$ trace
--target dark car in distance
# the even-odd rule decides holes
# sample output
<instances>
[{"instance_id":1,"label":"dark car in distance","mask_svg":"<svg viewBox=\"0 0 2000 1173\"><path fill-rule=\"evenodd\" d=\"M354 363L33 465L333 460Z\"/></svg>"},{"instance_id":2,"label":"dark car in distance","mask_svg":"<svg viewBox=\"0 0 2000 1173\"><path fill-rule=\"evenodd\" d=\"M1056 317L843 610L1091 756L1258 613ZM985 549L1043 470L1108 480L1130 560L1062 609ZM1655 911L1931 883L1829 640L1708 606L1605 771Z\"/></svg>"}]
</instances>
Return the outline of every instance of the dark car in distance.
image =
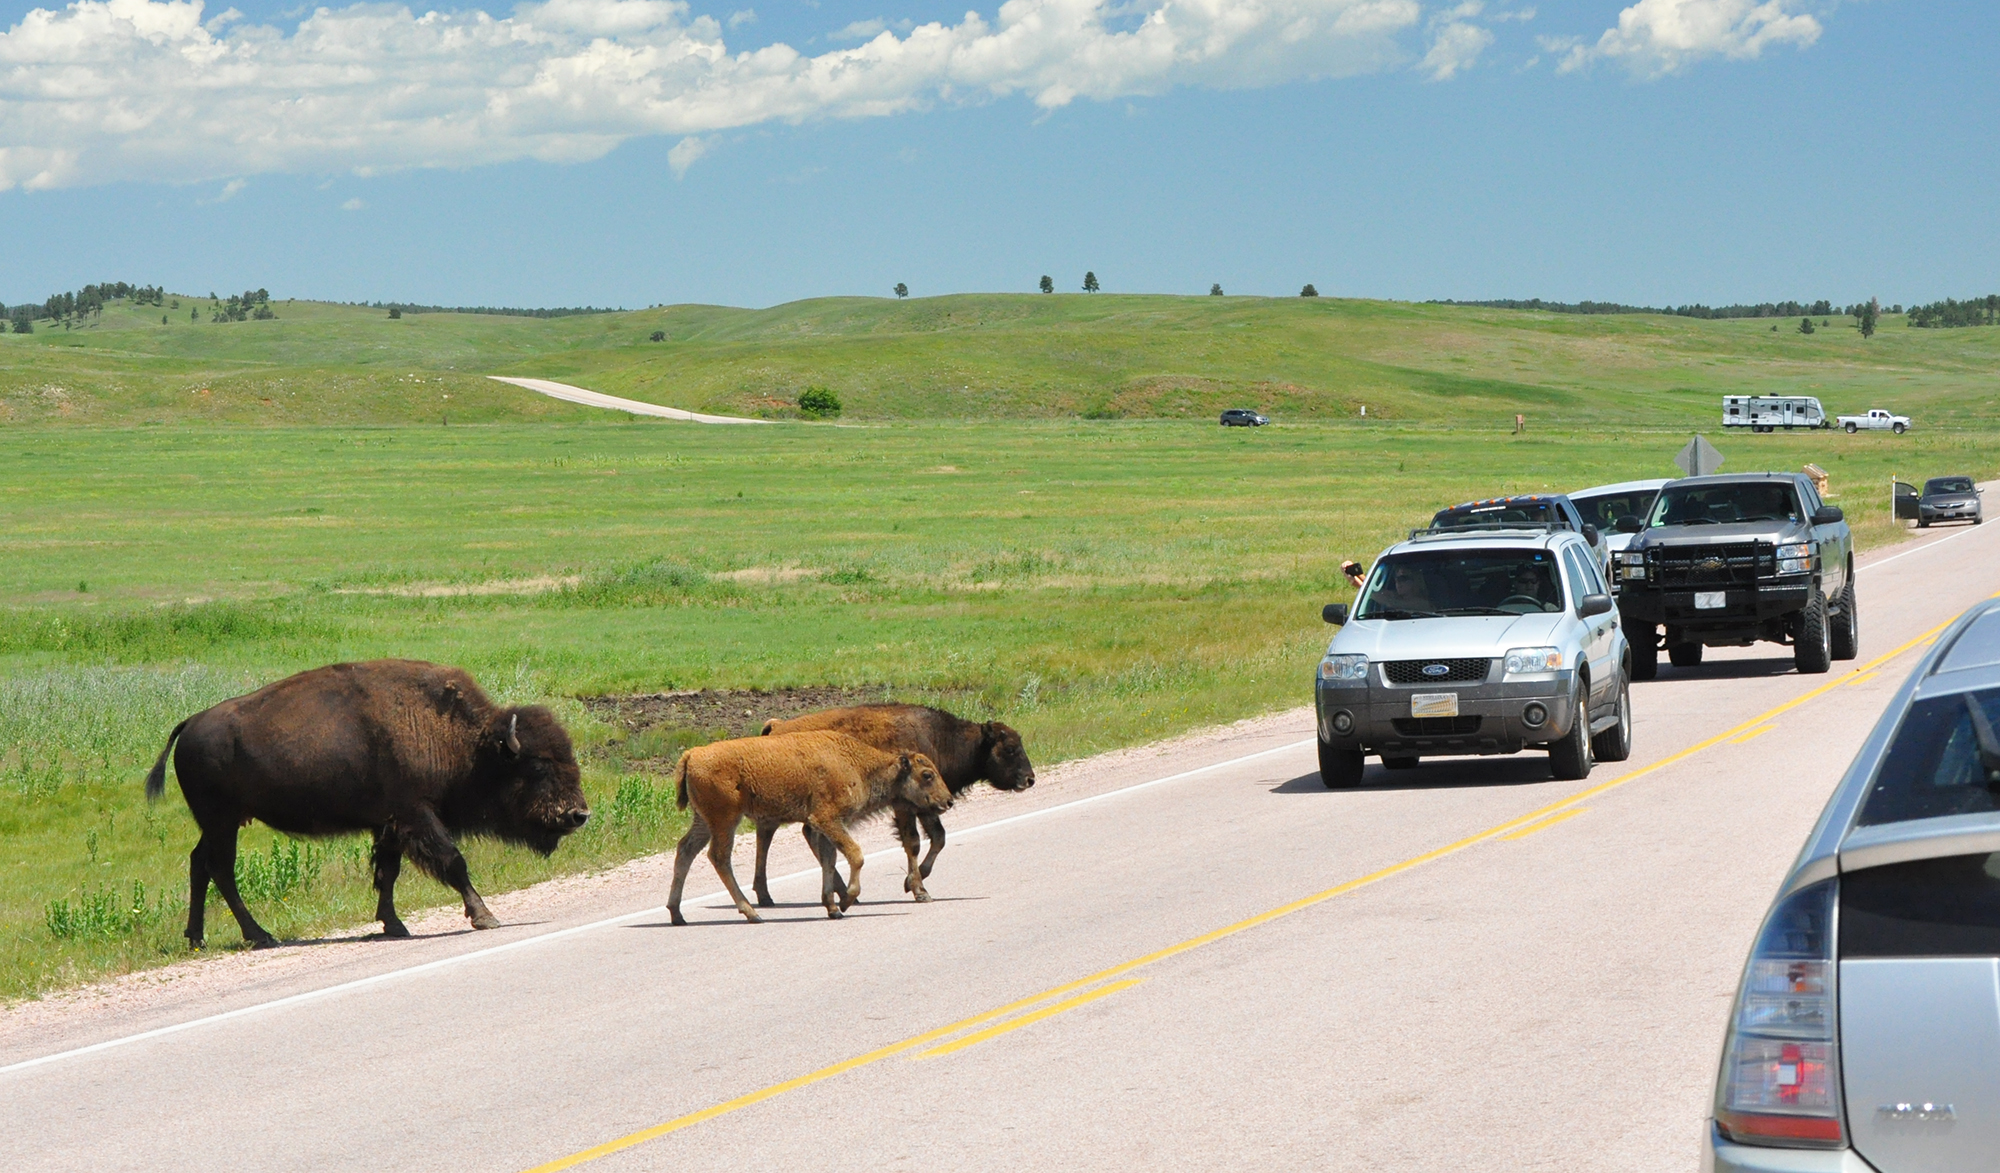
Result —
<instances>
[{"instance_id":1,"label":"dark car in distance","mask_svg":"<svg viewBox=\"0 0 2000 1173\"><path fill-rule=\"evenodd\" d=\"M1927 527L1935 522L1964 521L1977 525L1983 523L1983 511L1980 493L1970 476L1934 477L1926 481L1918 501L1918 527Z\"/></svg>"},{"instance_id":2,"label":"dark car in distance","mask_svg":"<svg viewBox=\"0 0 2000 1173\"><path fill-rule=\"evenodd\" d=\"M1235 408L1223 410L1219 422L1223 427L1238 426L1253 427L1266 425L1270 422L1267 417L1251 409Z\"/></svg>"}]
</instances>

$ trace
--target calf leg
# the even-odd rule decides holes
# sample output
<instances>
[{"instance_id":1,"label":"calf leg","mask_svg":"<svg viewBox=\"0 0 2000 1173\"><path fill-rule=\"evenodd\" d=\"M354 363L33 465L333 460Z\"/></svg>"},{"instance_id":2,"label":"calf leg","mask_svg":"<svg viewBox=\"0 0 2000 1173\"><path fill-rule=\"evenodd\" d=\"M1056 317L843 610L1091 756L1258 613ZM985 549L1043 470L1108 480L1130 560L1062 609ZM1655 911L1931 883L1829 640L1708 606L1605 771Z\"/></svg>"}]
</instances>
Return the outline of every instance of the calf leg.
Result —
<instances>
[{"instance_id":1,"label":"calf leg","mask_svg":"<svg viewBox=\"0 0 2000 1173\"><path fill-rule=\"evenodd\" d=\"M741 914L751 923L761 923L761 918L745 898L733 873L732 854L736 823L732 822L727 828L711 827L713 838L709 845L709 853L712 863Z\"/></svg>"},{"instance_id":2,"label":"calf leg","mask_svg":"<svg viewBox=\"0 0 2000 1173\"><path fill-rule=\"evenodd\" d=\"M771 907L775 903L769 893L767 879L767 864L770 845L780 824L760 821L757 825L757 841L753 887L759 907Z\"/></svg>"},{"instance_id":3,"label":"calf leg","mask_svg":"<svg viewBox=\"0 0 2000 1173\"><path fill-rule=\"evenodd\" d=\"M945 846L946 832L939 813L925 812L920 815L921 824L929 840L929 848L921 866L921 876L927 879L930 875L936 859Z\"/></svg>"},{"instance_id":4,"label":"calf leg","mask_svg":"<svg viewBox=\"0 0 2000 1173\"><path fill-rule=\"evenodd\" d=\"M374 885L378 893L377 919L382 923L384 936L388 938L406 938L411 935L394 909L394 887L400 872L403 846L393 826L385 826L375 832L372 856Z\"/></svg>"},{"instance_id":5,"label":"calf leg","mask_svg":"<svg viewBox=\"0 0 2000 1173\"><path fill-rule=\"evenodd\" d=\"M836 849L831 841L814 829L809 823L801 827L805 841L822 867L822 903L826 902L830 896L844 896L847 888L836 867Z\"/></svg>"},{"instance_id":6,"label":"calf leg","mask_svg":"<svg viewBox=\"0 0 2000 1173\"><path fill-rule=\"evenodd\" d=\"M232 825L220 834L203 834L202 843L208 846L208 866L211 879L223 895L245 938L255 948L267 948L277 944L277 940L256 922L240 897L234 875L234 865L237 852L237 827Z\"/></svg>"},{"instance_id":7,"label":"calf leg","mask_svg":"<svg viewBox=\"0 0 2000 1173\"><path fill-rule=\"evenodd\" d=\"M207 836L203 834L189 855L190 887L189 909L185 935L191 948L201 949L204 939L205 906L210 880Z\"/></svg>"},{"instance_id":8,"label":"calf leg","mask_svg":"<svg viewBox=\"0 0 2000 1173\"><path fill-rule=\"evenodd\" d=\"M710 831L705 821L697 812L690 822L689 828L677 845L674 875L667 905L673 925L686 925L680 907L685 882L694 858L710 840Z\"/></svg>"},{"instance_id":9,"label":"calf leg","mask_svg":"<svg viewBox=\"0 0 2000 1173\"><path fill-rule=\"evenodd\" d=\"M407 820L399 819L397 833L404 851L419 868L459 892L466 915L475 929L493 929L501 926L470 882L466 861L447 830L432 812L426 810Z\"/></svg>"},{"instance_id":10,"label":"calf leg","mask_svg":"<svg viewBox=\"0 0 2000 1173\"><path fill-rule=\"evenodd\" d=\"M928 902L931 898L923 884L924 874L918 863L918 856L922 843L918 832L916 811L899 803L894 809L895 826L906 855L907 872L904 887L919 902Z\"/></svg>"},{"instance_id":11,"label":"calf leg","mask_svg":"<svg viewBox=\"0 0 2000 1173\"><path fill-rule=\"evenodd\" d=\"M861 848L838 820L814 821L813 827L834 844L847 859L849 866L849 878L845 893L840 894L837 912L830 894L824 896L829 916L837 918L857 901L860 890L860 877L864 859ZM823 870L831 870L831 863L823 860Z\"/></svg>"}]
</instances>

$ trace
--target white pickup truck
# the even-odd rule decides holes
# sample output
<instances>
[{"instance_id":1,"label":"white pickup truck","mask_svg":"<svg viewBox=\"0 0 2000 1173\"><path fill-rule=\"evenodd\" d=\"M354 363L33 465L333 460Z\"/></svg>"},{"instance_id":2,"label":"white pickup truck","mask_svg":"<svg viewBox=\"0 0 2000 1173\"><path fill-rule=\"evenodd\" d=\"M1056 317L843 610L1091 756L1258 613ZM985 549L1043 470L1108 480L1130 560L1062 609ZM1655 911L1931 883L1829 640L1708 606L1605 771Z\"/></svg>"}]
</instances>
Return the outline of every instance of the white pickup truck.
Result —
<instances>
[{"instance_id":1,"label":"white pickup truck","mask_svg":"<svg viewBox=\"0 0 2000 1173\"><path fill-rule=\"evenodd\" d=\"M1848 415L1838 416L1836 421L1847 433L1854 433L1860 430L1890 430L1899 435L1905 432L1911 425L1910 418L1878 409L1872 409L1862 415Z\"/></svg>"}]
</instances>

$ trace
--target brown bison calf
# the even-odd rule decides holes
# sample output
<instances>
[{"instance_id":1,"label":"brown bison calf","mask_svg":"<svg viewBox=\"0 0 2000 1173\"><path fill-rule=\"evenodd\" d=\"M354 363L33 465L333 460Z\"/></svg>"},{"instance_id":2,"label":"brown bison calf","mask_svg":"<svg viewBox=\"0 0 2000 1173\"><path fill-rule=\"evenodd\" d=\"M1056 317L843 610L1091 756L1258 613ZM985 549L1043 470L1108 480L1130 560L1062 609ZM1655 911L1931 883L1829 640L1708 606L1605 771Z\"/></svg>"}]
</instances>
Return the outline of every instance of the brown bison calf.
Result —
<instances>
[{"instance_id":1,"label":"brown bison calf","mask_svg":"<svg viewBox=\"0 0 2000 1173\"><path fill-rule=\"evenodd\" d=\"M792 719L767 721L762 731L767 735L826 729L845 733L886 752L922 753L934 762L954 798L977 782L986 781L1000 790L1017 791L1033 787L1036 778L1018 733L1002 722L970 722L940 709L907 704L879 704L832 709ZM923 885L945 843L945 831L937 811L925 811L892 801L897 832L906 852L908 871L904 887L920 902L931 899ZM753 885L761 904L771 904L766 884L766 856L778 823L759 823L757 859ZM804 829L808 841L824 865L831 859L832 844L814 838L810 825ZM920 865L919 820L931 843ZM874 814L880 806L860 813Z\"/></svg>"},{"instance_id":2,"label":"brown bison calf","mask_svg":"<svg viewBox=\"0 0 2000 1173\"><path fill-rule=\"evenodd\" d=\"M849 863L849 880L842 890L830 851L822 855L822 901L829 917L837 918L858 899L863 855L845 826L854 816L897 800L924 810L943 809L951 795L932 762L921 754L884 752L840 732L817 731L784 736L735 739L690 749L683 754L676 769L678 807L694 807L695 818L678 846L668 906L673 924L686 924L679 908L685 881L695 854L708 844L711 861L744 918L754 923L762 920L743 895L732 871L733 836L745 816L762 826L801 821L840 849Z\"/></svg>"},{"instance_id":3,"label":"brown bison calf","mask_svg":"<svg viewBox=\"0 0 2000 1173\"><path fill-rule=\"evenodd\" d=\"M206 893L211 880L220 891L248 941L260 948L277 943L253 918L239 896L234 876L238 829L254 818L290 835L315 836L372 831L374 880L385 937L409 936L394 907L393 891L403 857L456 890L475 929L499 927L474 887L453 836L470 832L526 845L546 855L589 818L570 739L551 713L540 706L499 708L459 669L403 659L329 665L290 677L202 711L177 725L144 783L149 800L162 796L168 752L201 837L190 855L190 899L186 938L197 948L203 940Z\"/></svg>"}]
</instances>

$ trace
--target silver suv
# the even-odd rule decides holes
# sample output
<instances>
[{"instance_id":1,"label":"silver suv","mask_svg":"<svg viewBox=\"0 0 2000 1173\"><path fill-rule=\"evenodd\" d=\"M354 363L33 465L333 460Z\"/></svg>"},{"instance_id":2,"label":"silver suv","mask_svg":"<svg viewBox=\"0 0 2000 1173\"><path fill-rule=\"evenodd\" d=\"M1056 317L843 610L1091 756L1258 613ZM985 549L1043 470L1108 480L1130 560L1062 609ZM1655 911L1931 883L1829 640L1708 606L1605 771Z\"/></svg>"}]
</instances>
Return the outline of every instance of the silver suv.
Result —
<instances>
[{"instance_id":1,"label":"silver suv","mask_svg":"<svg viewBox=\"0 0 2000 1173\"><path fill-rule=\"evenodd\" d=\"M2000 1152L2000 823L2000 601L1977 605L1946 631L1899 690L1832 795L1766 917L1743 972L1724 1047L1709 1124L1704 1169L1740 1173L1913 1173L1936 1170L1991 1170Z\"/></svg>"},{"instance_id":2,"label":"silver suv","mask_svg":"<svg viewBox=\"0 0 2000 1173\"><path fill-rule=\"evenodd\" d=\"M1364 583L1353 609L1334 603L1323 609L1326 621L1340 626L1315 674L1319 758L1323 784L1332 789L1360 783L1366 754L1377 754L1389 769L1413 768L1425 756L1510 753L1546 746L1556 779L1584 779L1596 760L1621 761L1630 756L1630 653L1590 545L1574 531L1546 528L1419 533L1383 552Z\"/></svg>"}]
</instances>

